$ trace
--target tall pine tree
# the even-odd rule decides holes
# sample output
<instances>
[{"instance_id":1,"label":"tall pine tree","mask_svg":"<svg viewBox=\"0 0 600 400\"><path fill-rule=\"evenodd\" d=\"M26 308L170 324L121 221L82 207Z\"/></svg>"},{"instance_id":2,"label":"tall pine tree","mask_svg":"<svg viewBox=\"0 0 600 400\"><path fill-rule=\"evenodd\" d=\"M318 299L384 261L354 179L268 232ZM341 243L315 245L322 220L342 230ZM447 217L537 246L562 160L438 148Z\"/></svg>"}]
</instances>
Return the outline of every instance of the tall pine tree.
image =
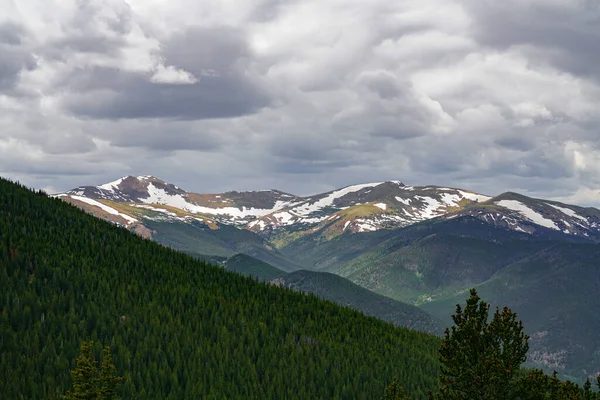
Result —
<instances>
[{"instance_id":1,"label":"tall pine tree","mask_svg":"<svg viewBox=\"0 0 600 400\"><path fill-rule=\"evenodd\" d=\"M96 400L98 396L98 389L97 384L98 382L97 373L98 375L97 364L92 354L94 342L92 341L85 341L80 344L80 354L76 360L76 368L72 371L73 387L74 391L68 391L66 395L62 397L67 400Z\"/></svg>"},{"instance_id":2,"label":"tall pine tree","mask_svg":"<svg viewBox=\"0 0 600 400\"><path fill-rule=\"evenodd\" d=\"M440 399L484 399L495 400L508 399L513 386L511 382L515 374L526 359L528 348L528 336L524 334L522 322L517 320L516 314L506 307L501 311L497 308L490 323L488 323L490 305L480 299L475 289L472 289L464 310L458 304L455 313L452 317L455 325L446 330L440 349L441 372L440 377Z\"/></svg>"},{"instance_id":3,"label":"tall pine tree","mask_svg":"<svg viewBox=\"0 0 600 400\"><path fill-rule=\"evenodd\" d=\"M116 368L113 363L110 346L106 346L103 351L103 356L100 371L99 381L100 385L99 390L99 400L112 400L116 398L117 394L117 386L125 379L122 377L116 377Z\"/></svg>"},{"instance_id":4,"label":"tall pine tree","mask_svg":"<svg viewBox=\"0 0 600 400\"><path fill-rule=\"evenodd\" d=\"M83 341L80 346L80 354L76 360L76 368L72 371L73 385L73 391L67 391L66 395L62 396L64 400L112 400L116 398L118 385L123 381L123 377L117 377L116 372L109 346L104 347L100 370L98 370L97 362L94 358L92 353L94 345L94 341Z\"/></svg>"}]
</instances>

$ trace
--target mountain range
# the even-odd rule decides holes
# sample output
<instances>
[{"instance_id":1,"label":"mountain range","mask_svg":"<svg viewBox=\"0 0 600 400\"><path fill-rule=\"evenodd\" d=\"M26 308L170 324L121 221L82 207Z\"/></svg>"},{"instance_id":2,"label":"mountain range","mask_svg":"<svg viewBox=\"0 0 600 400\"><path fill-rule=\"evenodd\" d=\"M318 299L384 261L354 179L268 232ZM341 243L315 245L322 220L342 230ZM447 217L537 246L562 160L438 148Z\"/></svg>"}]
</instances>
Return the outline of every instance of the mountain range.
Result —
<instances>
[{"instance_id":1,"label":"mountain range","mask_svg":"<svg viewBox=\"0 0 600 400\"><path fill-rule=\"evenodd\" d=\"M216 194L202 194L189 192L152 176L128 176L100 186L82 186L58 195L68 201L99 213L111 215L107 218L127 226L141 224L146 220L175 220L187 222L197 221L216 229L218 224L238 226L284 243L303 233L319 232L325 239L347 232L366 232L403 227L438 217L449 219L469 215L496 226L531 234L543 233L549 230L594 240L600 236L600 210L532 198L509 192L493 197L460 189L434 186L408 186L399 181L360 184L306 197L302 197L276 190L238 192L234 191Z\"/></svg>"},{"instance_id":2,"label":"mountain range","mask_svg":"<svg viewBox=\"0 0 600 400\"><path fill-rule=\"evenodd\" d=\"M473 287L478 287L493 304L513 307L531 330L532 341L530 362L579 377L600 371L600 321L591 310L600 309L600 263L592 256L600 250L600 210L529 197L511 192L490 196L462 189L436 186L408 186L399 181L360 184L310 196L299 196L276 190L270 190L206 194L192 193L152 176L128 176L100 186L84 186L55 195L93 214L163 244L259 279L309 292L357 308L357 288L395 300L392 315L405 315L393 321L401 325L439 333L439 320L447 324L456 303ZM361 311L385 319L390 313L377 297ZM430 320L415 312L424 310L431 314Z\"/></svg>"}]
</instances>

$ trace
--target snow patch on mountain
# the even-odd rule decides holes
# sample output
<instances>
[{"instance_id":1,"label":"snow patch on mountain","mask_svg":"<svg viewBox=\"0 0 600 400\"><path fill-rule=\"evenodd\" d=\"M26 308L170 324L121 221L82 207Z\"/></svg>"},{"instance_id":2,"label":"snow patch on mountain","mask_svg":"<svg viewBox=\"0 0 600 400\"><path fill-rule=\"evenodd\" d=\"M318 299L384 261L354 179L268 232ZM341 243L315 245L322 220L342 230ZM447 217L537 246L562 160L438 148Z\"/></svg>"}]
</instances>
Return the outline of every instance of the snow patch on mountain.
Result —
<instances>
[{"instance_id":1,"label":"snow patch on mountain","mask_svg":"<svg viewBox=\"0 0 600 400\"><path fill-rule=\"evenodd\" d=\"M374 206L379 208L383 210L386 210L387 208L387 204L383 203L377 203L375 204L374 205Z\"/></svg>"},{"instance_id":2,"label":"snow patch on mountain","mask_svg":"<svg viewBox=\"0 0 600 400\"><path fill-rule=\"evenodd\" d=\"M74 195L69 196L75 200L77 200L93 206L98 207L112 215L116 215L121 217L125 219L129 224L136 222L138 222L138 220L128 215L121 213L113 208L106 205L95 200L80 196Z\"/></svg>"},{"instance_id":3,"label":"snow patch on mountain","mask_svg":"<svg viewBox=\"0 0 600 400\"><path fill-rule=\"evenodd\" d=\"M162 204L178 208L191 213L195 213L219 215L226 215L241 219L248 217L261 217L283 208L290 203L278 200L271 209L260 209L243 207L239 208L233 207L213 208L197 205L189 202L186 198L179 194L174 195L167 193L164 189L155 187L150 181L147 188L148 197L140 200L148 204Z\"/></svg>"},{"instance_id":4,"label":"snow patch on mountain","mask_svg":"<svg viewBox=\"0 0 600 400\"><path fill-rule=\"evenodd\" d=\"M437 200L430 197L422 196L415 196L417 199L422 200L425 204L420 214L420 218L431 219L444 213L437 210L444 205Z\"/></svg>"},{"instance_id":5,"label":"snow patch on mountain","mask_svg":"<svg viewBox=\"0 0 600 400\"><path fill-rule=\"evenodd\" d=\"M125 179L127 178L125 177L123 177L119 179L112 182L97 186L100 190L101 189L113 192L116 188L117 190L120 183Z\"/></svg>"},{"instance_id":6,"label":"snow patch on mountain","mask_svg":"<svg viewBox=\"0 0 600 400\"><path fill-rule=\"evenodd\" d=\"M395 195L395 199L399 202L406 205L410 205L412 199L408 198L406 199L396 196Z\"/></svg>"},{"instance_id":7,"label":"snow patch on mountain","mask_svg":"<svg viewBox=\"0 0 600 400\"><path fill-rule=\"evenodd\" d=\"M555 224L555 222L544 217L524 204L518 201L514 200L502 200L495 203L502 207L518 212L526 218L536 224L545 227L552 229L559 230L561 229Z\"/></svg>"},{"instance_id":8,"label":"snow patch on mountain","mask_svg":"<svg viewBox=\"0 0 600 400\"><path fill-rule=\"evenodd\" d=\"M294 208L293 211L300 216L307 216L324 208L333 205L335 200L344 196L350 193L356 192L366 188L373 187L383 184L380 182L378 183L371 183L349 186L336 191L331 192L330 194L312 203L308 202L303 203L298 207Z\"/></svg>"},{"instance_id":9,"label":"snow patch on mountain","mask_svg":"<svg viewBox=\"0 0 600 400\"><path fill-rule=\"evenodd\" d=\"M458 192L465 198L472 201L480 202L484 202L490 200L492 197L484 195L474 193L460 190Z\"/></svg>"},{"instance_id":10,"label":"snow patch on mountain","mask_svg":"<svg viewBox=\"0 0 600 400\"><path fill-rule=\"evenodd\" d=\"M579 219L585 222L588 222L586 218L578 214L573 210L569 208L562 207L548 203L545 203L549 206L555 209L560 211L568 216Z\"/></svg>"}]
</instances>

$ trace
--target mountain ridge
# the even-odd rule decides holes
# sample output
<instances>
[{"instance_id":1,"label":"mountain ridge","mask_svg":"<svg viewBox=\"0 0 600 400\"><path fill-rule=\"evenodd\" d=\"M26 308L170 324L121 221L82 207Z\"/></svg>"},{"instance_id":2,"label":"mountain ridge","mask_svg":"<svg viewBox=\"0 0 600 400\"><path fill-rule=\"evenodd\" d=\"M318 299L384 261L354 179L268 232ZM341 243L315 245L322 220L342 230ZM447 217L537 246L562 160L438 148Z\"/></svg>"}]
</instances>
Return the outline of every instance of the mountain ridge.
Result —
<instances>
[{"instance_id":1,"label":"mountain ridge","mask_svg":"<svg viewBox=\"0 0 600 400\"><path fill-rule=\"evenodd\" d=\"M142 231L143 220L161 215L163 219L205 223L215 229L222 225L231 225L258 233L276 246L282 246L308 233L319 232L324 240L328 240L345 232L358 233L399 228L436 218L453 218L470 215L490 224L530 234L545 233L545 228L593 240L600 240L600 210L592 207L582 207L549 200L531 198L514 192L506 192L493 197L461 189L433 185L421 186L410 186L398 181L375 182L352 185L322 193L303 197L274 189L255 191L231 191L213 194L188 192L174 185L149 175L135 177L127 176L99 186L83 186L54 195L115 222Z\"/></svg>"}]
</instances>

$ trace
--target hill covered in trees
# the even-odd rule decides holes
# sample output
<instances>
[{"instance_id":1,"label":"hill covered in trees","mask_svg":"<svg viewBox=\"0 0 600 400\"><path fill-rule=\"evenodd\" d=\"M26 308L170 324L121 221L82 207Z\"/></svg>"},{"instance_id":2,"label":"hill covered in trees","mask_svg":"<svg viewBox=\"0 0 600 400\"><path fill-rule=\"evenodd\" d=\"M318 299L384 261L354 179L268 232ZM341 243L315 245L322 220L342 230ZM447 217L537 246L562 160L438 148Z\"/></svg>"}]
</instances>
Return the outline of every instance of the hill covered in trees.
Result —
<instances>
[{"instance_id":1,"label":"hill covered in trees","mask_svg":"<svg viewBox=\"0 0 600 400\"><path fill-rule=\"evenodd\" d=\"M427 389L436 387L438 338L394 326L316 297L265 284L202 262L180 252L174 251L89 215L62 201L0 179L0 386L0 398L55 399L71 387L71 374L81 341L94 340L110 346L117 371L126 378L120 392L123 398L156 399L278 398L293 399L378 398L394 375L413 399L425 398Z\"/></svg>"}]
</instances>

